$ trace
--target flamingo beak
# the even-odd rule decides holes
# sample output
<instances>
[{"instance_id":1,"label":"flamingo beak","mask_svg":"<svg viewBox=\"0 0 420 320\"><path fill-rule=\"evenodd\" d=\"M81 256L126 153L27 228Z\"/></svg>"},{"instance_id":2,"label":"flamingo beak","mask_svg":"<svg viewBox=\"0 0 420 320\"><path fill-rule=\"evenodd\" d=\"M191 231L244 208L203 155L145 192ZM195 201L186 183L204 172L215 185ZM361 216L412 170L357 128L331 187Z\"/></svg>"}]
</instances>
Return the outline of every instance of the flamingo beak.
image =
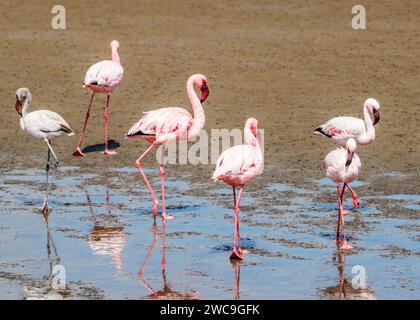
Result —
<instances>
[{"instance_id":1,"label":"flamingo beak","mask_svg":"<svg viewBox=\"0 0 420 320\"><path fill-rule=\"evenodd\" d=\"M201 88L200 91L201 89L201 96L200 103L203 103L207 98L209 94L209 90L206 84L204 83Z\"/></svg>"},{"instance_id":2,"label":"flamingo beak","mask_svg":"<svg viewBox=\"0 0 420 320\"><path fill-rule=\"evenodd\" d=\"M377 124L380 120L380 115L379 110L375 110L373 113L373 120L372 118L373 125Z\"/></svg>"},{"instance_id":3,"label":"flamingo beak","mask_svg":"<svg viewBox=\"0 0 420 320\"><path fill-rule=\"evenodd\" d=\"M22 104L17 98L16 100L15 108L17 112L21 117L22 115Z\"/></svg>"},{"instance_id":4,"label":"flamingo beak","mask_svg":"<svg viewBox=\"0 0 420 320\"><path fill-rule=\"evenodd\" d=\"M353 157L354 153L355 152L348 151L347 154L347 158L346 167L348 167L352 162Z\"/></svg>"}]
</instances>

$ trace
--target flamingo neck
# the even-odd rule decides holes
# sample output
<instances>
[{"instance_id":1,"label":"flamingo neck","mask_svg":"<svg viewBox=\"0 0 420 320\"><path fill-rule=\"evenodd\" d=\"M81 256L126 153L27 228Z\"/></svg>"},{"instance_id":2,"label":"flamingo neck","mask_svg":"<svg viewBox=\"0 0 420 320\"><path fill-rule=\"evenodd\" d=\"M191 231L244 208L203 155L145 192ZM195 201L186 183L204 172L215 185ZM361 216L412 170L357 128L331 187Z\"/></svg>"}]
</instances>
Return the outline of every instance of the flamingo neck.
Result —
<instances>
[{"instance_id":1,"label":"flamingo neck","mask_svg":"<svg viewBox=\"0 0 420 320\"><path fill-rule=\"evenodd\" d=\"M115 63L121 64L120 61L120 60L117 47L112 47L112 61L117 62Z\"/></svg>"},{"instance_id":2,"label":"flamingo neck","mask_svg":"<svg viewBox=\"0 0 420 320\"><path fill-rule=\"evenodd\" d=\"M189 130L188 135L188 141L196 137L204 126L205 122L205 116L203 108L201 103L197 95L194 90L194 84L191 78L187 82L187 92L193 111L193 121L192 125Z\"/></svg>"},{"instance_id":3,"label":"flamingo neck","mask_svg":"<svg viewBox=\"0 0 420 320\"><path fill-rule=\"evenodd\" d=\"M29 112L29 108L31 101L32 97L28 94L23 104L22 113L22 117L25 117Z\"/></svg>"},{"instance_id":4,"label":"flamingo neck","mask_svg":"<svg viewBox=\"0 0 420 320\"><path fill-rule=\"evenodd\" d=\"M371 117L367 106L365 106L364 109L364 118L366 130L366 134L368 139L371 139L375 137L375 131Z\"/></svg>"}]
</instances>

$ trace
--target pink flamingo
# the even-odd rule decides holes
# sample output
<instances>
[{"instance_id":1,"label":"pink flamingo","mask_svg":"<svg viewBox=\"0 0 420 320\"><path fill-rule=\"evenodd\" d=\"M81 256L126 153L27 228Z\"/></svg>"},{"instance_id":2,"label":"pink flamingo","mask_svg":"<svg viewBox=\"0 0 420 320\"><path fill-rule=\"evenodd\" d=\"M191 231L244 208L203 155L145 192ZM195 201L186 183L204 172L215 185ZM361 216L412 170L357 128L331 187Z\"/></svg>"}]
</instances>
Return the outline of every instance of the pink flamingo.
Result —
<instances>
[{"instance_id":1,"label":"pink flamingo","mask_svg":"<svg viewBox=\"0 0 420 320\"><path fill-rule=\"evenodd\" d=\"M375 131L374 126L380 121L380 106L377 100L369 98L365 101L363 110L364 112L364 120L352 117L336 117L331 119L324 124L315 129L314 133L336 142L342 146L345 146L348 140L352 137L359 145L366 145L372 143L375 139ZM360 204L357 195L348 183L347 187L351 193L353 198L353 204L355 208L359 208Z\"/></svg>"},{"instance_id":2,"label":"pink flamingo","mask_svg":"<svg viewBox=\"0 0 420 320\"><path fill-rule=\"evenodd\" d=\"M237 145L226 150L221 154L217 161L216 168L212 177L214 181L222 180L233 187L233 193L235 216L235 220L234 243L232 253L230 258L243 260L243 254L248 252L242 250L240 244L239 221L239 207L240 201L245 184L250 181L256 176L262 173L263 158L260 145L261 141L261 136L258 125L258 121L253 118L249 118L246 122L244 132L244 139L246 144L242 145ZM240 187L238 198L236 201L236 187Z\"/></svg>"},{"instance_id":3,"label":"pink flamingo","mask_svg":"<svg viewBox=\"0 0 420 320\"><path fill-rule=\"evenodd\" d=\"M124 71L121 65L118 53L118 49L120 46L118 41L114 40L110 43L112 54L112 60L107 60L101 61L91 66L86 73L83 87L89 88L92 92L81 135L75 151L72 155L77 156L86 156L80 149L85 133L87 123L90 113L92 103L95 93L106 93L107 95L106 106L104 114L105 138L105 149L102 153L106 155L113 155L117 152L108 150L108 118L110 95L116 89L123 79L123 73Z\"/></svg>"},{"instance_id":4,"label":"pink flamingo","mask_svg":"<svg viewBox=\"0 0 420 320\"><path fill-rule=\"evenodd\" d=\"M153 215L157 216L158 201L141 167L141 163L145 156L155 147L179 140L192 140L199 134L205 123L205 116L202 104L209 95L209 90L207 86L207 80L205 76L200 74L194 74L187 80L187 93L194 113L194 117L185 109L177 107L162 108L148 112L136 123L131 127L126 135L127 138L141 138L146 140L151 144L146 150L135 162L135 163L147 186L151 194L153 202ZM164 184L164 160L162 151L162 157L160 167L162 194L162 220L174 218L166 215ZM201 91L201 99L199 99L194 90L194 86Z\"/></svg>"},{"instance_id":5,"label":"pink flamingo","mask_svg":"<svg viewBox=\"0 0 420 320\"><path fill-rule=\"evenodd\" d=\"M361 162L355 151L357 146L355 139L351 138L347 141L345 148L341 147L328 153L324 161L323 167L327 176L333 181L337 182L338 202L338 218L336 242L339 244L341 249L352 249L351 245L347 243L344 227L344 220L343 215L350 212L343 210L343 203L342 205L344 191L347 184L358 177L361 167ZM340 226L343 225L343 240L340 239ZM344 183L343 187L340 183Z\"/></svg>"}]
</instances>

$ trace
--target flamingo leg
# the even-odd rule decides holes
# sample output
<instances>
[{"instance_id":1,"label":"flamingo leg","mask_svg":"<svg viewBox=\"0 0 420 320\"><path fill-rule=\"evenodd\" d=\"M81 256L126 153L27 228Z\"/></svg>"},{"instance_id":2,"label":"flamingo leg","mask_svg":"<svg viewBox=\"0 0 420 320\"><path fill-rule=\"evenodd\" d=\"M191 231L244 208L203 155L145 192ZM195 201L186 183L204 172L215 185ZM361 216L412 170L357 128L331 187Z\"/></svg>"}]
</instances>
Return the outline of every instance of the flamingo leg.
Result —
<instances>
[{"instance_id":1,"label":"flamingo leg","mask_svg":"<svg viewBox=\"0 0 420 320\"><path fill-rule=\"evenodd\" d=\"M341 220L342 202L341 198L343 189L341 185L339 184L337 185L338 203L338 208L339 206L338 213L338 218L337 229L336 242L339 243L340 241L340 234Z\"/></svg>"},{"instance_id":2,"label":"flamingo leg","mask_svg":"<svg viewBox=\"0 0 420 320\"><path fill-rule=\"evenodd\" d=\"M56 168L57 168L59 163L58 159L54 152L52 148L51 143L48 139L44 139L44 140L47 144L50 151L55 161L54 165L55 167Z\"/></svg>"},{"instance_id":3,"label":"flamingo leg","mask_svg":"<svg viewBox=\"0 0 420 320\"><path fill-rule=\"evenodd\" d=\"M345 186L347 186L348 190L351 192L353 200L353 204L355 208L360 208L360 203L358 199L358 197L355 191L352 189L348 183L346 183Z\"/></svg>"},{"instance_id":4,"label":"flamingo leg","mask_svg":"<svg viewBox=\"0 0 420 320\"><path fill-rule=\"evenodd\" d=\"M234 244L232 252L230 259L237 259L242 260L243 258L242 251L240 247L239 225L239 205L243 190L243 186L241 186L237 201L235 201L235 223L234 240ZM237 196L234 196L234 200L235 198Z\"/></svg>"},{"instance_id":5,"label":"flamingo leg","mask_svg":"<svg viewBox=\"0 0 420 320\"><path fill-rule=\"evenodd\" d=\"M237 224L236 229L237 227L238 246L238 251L241 255L245 252L241 249L240 239L239 222L239 205L242 195L243 190L243 186L241 186L237 201L236 207L235 209L237 212L238 217L237 220Z\"/></svg>"},{"instance_id":6,"label":"flamingo leg","mask_svg":"<svg viewBox=\"0 0 420 320\"><path fill-rule=\"evenodd\" d=\"M85 156L85 154L81 151L80 147L81 145L85 134L87 122L89 118L90 112L91 107L95 93L92 93L89 104L85 119L83 126L82 132L80 136L78 144L74 153L72 154L75 156Z\"/></svg>"},{"instance_id":7,"label":"flamingo leg","mask_svg":"<svg viewBox=\"0 0 420 320\"><path fill-rule=\"evenodd\" d=\"M48 202L49 188L49 164L51 151L48 147L48 153L46 167L45 166L46 174L46 188L44 200L42 211L43 214L48 214L49 212Z\"/></svg>"},{"instance_id":8,"label":"flamingo leg","mask_svg":"<svg viewBox=\"0 0 420 320\"><path fill-rule=\"evenodd\" d=\"M345 230L344 219L344 215L346 211L343 210L342 200L345 189L345 183L342 188L340 184L339 187L339 213L338 228L340 227L340 223L342 224L343 234L343 240L340 239L339 235L339 231L337 231L337 244L340 244L340 249L345 249L343 250L352 249L352 246L349 244L347 242Z\"/></svg>"},{"instance_id":9,"label":"flamingo leg","mask_svg":"<svg viewBox=\"0 0 420 320\"><path fill-rule=\"evenodd\" d=\"M150 185L146 176L143 171L141 166L141 162L147 154L148 153L149 153L151 149L155 147L155 144L152 143L141 156L137 159L135 163L138 170L142 176L151 194L153 203L154 203L153 208L152 207L154 217L157 215L158 203L157 199L153 190Z\"/></svg>"},{"instance_id":10,"label":"flamingo leg","mask_svg":"<svg viewBox=\"0 0 420 320\"><path fill-rule=\"evenodd\" d=\"M164 223L165 223L167 219L172 219L175 217L166 214L165 197L165 179L164 160L164 146L163 148L161 158L160 170L161 182L162 202L161 206L162 208L162 218Z\"/></svg>"},{"instance_id":11,"label":"flamingo leg","mask_svg":"<svg viewBox=\"0 0 420 320\"><path fill-rule=\"evenodd\" d=\"M109 155L113 155L117 154L117 152L108 150L108 128L109 112L109 108L110 94L108 94L107 97L105 110L104 115L104 121L105 145L105 149L102 153L102 154Z\"/></svg>"}]
</instances>

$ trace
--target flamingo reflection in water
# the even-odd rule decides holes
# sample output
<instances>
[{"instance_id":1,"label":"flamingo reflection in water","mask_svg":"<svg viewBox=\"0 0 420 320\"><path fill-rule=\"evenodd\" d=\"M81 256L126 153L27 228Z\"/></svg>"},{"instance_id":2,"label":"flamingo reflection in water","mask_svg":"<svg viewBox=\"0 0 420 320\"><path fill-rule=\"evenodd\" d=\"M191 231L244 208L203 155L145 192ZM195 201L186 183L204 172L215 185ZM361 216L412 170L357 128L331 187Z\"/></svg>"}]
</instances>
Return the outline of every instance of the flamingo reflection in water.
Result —
<instances>
[{"instance_id":1,"label":"flamingo reflection in water","mask_svg":"<svg viewBox=\"0 0 420 320\"><path fill-rule=\"evenodd\" d=\"M334 253L333 259L337 265L338 271L339 284L335 286L328 287L322 290L322 296L327 299L334 300L376 300L377 298L374 290L366 286L357 288L353 286L351 279L348 281L345 275L346 259L347 251L339 250ZM353 276L357 276L354 273Z\"/></svg>"},{"instance_id":2,"label":"flamingo reflection in water","mask_svg":"<svg viewBox=\"0 0 420 320\"><path fill-rule=\"evenodd\" d=\"M150 294L143 298L149 300L158 300L162 299L171 300L197 300L201 298L193 293L187 293L179 292L172 290L171 286L167 280L166 271L166 223L162 223L162 231L161 235L162 241L162 245L161 270L163 286L162 290L157 290L153 289L151 285L148 284L144 277L144 272L148 262L150 259L154 249L157 241L159 237L156 221L155 220L152 227L153 233L153 240L151 244L146 257L141 267L138 272L138 279L142 285Z\"/></svg>"},{"instance_id":3,"label":"flamingo reflection in water","mask_svg":"<svg viewBox=\"0 0 420 320\"><path fill-rule=\"evenodd\" d=\"M116 215L112 214L110 207L109 189L106 186L106 214L102 215L99 215L94 212L91 199L87 191L85 191L90 213L94 221L94 225L90 232L88 239L89 246L95 254L102 255L109 255L113 257L115 267L119 272L122 268L123 263L122 256L122 252L125 245L125 239L124 226L121 224Z\"/></svg>"},{"instance_id":4,"label":"flamingo reflection in water","mask_svg":"<svg viewBox=\"0 0 420 320\"><path fill-rule=\"evenodd\" d=\"M230 260L234 271L235 285L235 300L239 300L240 298L240 271L242 260L232 259Z\"/></svg>"},{"instance_id":5,"label":"flamingo reflection in water","mask_svg":"<svg viewBox=\"0 0 420 320\"><path fill-rule=\"evenodd\" d=\"M36 284L29 286L25 286L23 294L25 300L61 300L70 297L70 291L65 282L65 274L61 273L64 272L60 263L60 256L59 256L52 236L50 231L48 217L49 219L49 213L43 213L44 222L46 230L47 240L47 253L49 265L49 275L40 284Z\"/></svg>"}]
</instances>

